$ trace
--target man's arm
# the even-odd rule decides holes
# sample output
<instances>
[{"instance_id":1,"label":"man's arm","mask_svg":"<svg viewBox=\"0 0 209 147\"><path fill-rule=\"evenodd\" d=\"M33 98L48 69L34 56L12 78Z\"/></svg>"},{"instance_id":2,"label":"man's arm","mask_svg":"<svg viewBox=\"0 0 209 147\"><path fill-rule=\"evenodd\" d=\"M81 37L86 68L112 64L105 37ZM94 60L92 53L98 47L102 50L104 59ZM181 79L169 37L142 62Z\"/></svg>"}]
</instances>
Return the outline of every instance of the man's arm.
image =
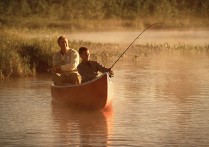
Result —
<instances>
[{"instance_id":1,"label":"man's arm","mask_svg":"<svg viewBox=\"0 0 209 147\"><path fill-rule=\"evenodd\" d=\"M59 55L57 53L53 56L52 65L52 71L57 73L61 73L61 66L59 64Z\"/></svg>"},{"instance_id":2,"label":"man's arm","mask_svg":"<svg viewBox=\"0 0 209 147\"><path fill-rule=\"evenodd\" d=\"M76 70L79 63L79 54L76 52L78 51L72 50L70 52L70 62L66 64L61 66L61 70L65 71L69 71Z\"/></svg>"}]
</instances>

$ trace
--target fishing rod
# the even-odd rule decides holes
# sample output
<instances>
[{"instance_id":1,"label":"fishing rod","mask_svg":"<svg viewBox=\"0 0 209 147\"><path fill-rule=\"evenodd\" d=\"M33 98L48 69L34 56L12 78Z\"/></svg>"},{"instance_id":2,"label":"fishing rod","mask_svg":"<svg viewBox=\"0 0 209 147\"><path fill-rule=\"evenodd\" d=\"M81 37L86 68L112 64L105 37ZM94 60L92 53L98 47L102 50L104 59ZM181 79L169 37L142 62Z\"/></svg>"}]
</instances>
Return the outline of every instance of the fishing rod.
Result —
<instances>
[{"instance_id":1,"label":"fishing rod","mask_svg":"<svg viewBox=\"0 0 209 147\"><path fill-rule=\"evenodd\" d=\"M110 71L114 66L119 60L126 52L133 44L145 31L154 25L161 24L163 23L155 23L153 24L152 24L143 30L133 41L125 50L114 63L109 69Z\"/></svg>"}]
</instances>

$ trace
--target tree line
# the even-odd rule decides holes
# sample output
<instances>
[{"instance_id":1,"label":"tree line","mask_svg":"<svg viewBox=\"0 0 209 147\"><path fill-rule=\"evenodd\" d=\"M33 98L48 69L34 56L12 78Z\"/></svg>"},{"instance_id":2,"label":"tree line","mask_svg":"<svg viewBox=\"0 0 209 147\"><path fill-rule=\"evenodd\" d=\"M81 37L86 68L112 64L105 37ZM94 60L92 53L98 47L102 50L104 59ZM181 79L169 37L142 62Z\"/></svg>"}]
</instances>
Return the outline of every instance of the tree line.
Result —
<instances>
[{"instance_id":1,"label":"tree line","mask_svg":"<svg viewBox=\"0 0 209 147\"><path fill-rule=\"evenodd\" d=\"M0 0L0 21L11 19L22 18L26 18L30 19L35 18L47 18L55 20L64 19L68 20L81 19L123 19L127 20L138 19L145 17L158 17L173 18L190 17L194 17L209 18L209 0L78 0L17 0Z\"/></svg>"}]
</instances>

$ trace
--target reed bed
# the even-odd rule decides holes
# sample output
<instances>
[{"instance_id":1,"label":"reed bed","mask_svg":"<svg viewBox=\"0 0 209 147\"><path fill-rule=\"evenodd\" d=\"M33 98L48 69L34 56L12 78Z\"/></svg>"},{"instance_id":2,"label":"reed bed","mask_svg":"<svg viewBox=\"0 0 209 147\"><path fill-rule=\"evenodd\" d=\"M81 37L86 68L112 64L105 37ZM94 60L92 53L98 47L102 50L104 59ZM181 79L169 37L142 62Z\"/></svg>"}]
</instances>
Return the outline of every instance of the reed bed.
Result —
<instances>
[{"instance_id":1,"label":"reed bed","mask_svg":"<svg viewBox=\"0 0 209 147\"><path fill-rule=\"evenodd\" d=\"M49 73L52 65L52 57L55 52L59 50L57 43L57 35L51 35L47 32L48 36L36 33L36 35L32 34L28 35L28 34L12 31L4 31L0 33L0 75L1 79L15 77L36 76L37 73ZM142 58L145 58L154 54L164 53L169 54L177 53L186 54L202 54L209 55L209 44L205 44L204 46L197 46L186 44L177 44L172 46L167 43L155 44L150 43L150 44L133 45L122 57L127 59L131 61L137 61ZM73 41L69 40L69 46L77 50L82 46L85 46L89 48L91 52L91 57L93 60L97 60L107 66L114 62L122 53L124 50L124 44L101 43L97 43L80 41Z\"/></svg>"}]
</instances>

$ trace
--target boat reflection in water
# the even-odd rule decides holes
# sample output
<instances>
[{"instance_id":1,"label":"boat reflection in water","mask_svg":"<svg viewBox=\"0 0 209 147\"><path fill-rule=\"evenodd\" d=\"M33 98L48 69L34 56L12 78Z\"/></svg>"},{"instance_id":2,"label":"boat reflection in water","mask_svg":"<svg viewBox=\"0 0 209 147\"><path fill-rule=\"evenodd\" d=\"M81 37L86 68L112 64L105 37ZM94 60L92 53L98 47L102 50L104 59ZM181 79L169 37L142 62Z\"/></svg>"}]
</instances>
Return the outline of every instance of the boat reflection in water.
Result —
<instances>
[{"instance_id":1,"label":"boat reflection in water","mask_svg":"<svg viewBox=\"0 0 209 147\"><path fill-rule=\"evenodd\" d=\"M88 111L79 109L72 109L66 106L60 105L53 103L52 104L52 115L54 123L56 128L54 130L58 131L58 132L54 134L57 134L56 139L61 139L57 141L56 141L59 145L78 146L100 146L100 147L104 146L106 147L110 143L108 140L108 133L109 135L111 130L110 128L110 124L112 120L112 107L108 107L108 109L105 109L101 111Z\"/></svg>"}]
</instances>

